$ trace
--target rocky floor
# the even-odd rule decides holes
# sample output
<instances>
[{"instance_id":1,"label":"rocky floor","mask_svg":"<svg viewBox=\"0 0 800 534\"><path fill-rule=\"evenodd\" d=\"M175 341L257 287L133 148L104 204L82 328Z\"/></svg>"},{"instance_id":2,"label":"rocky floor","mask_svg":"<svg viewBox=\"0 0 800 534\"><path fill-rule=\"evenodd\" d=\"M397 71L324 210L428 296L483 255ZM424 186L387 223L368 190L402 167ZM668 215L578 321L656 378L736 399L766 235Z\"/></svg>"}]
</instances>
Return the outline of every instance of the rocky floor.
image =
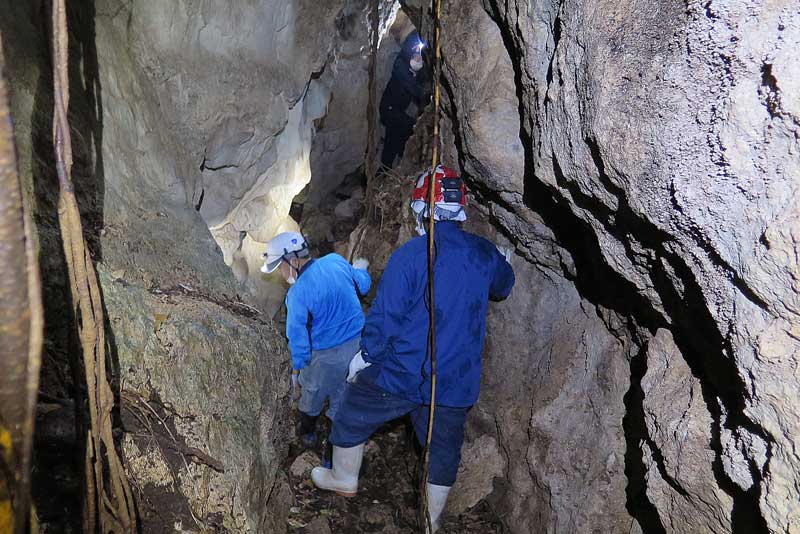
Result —
<instances>
[{"instance_id":1,"label":"rocky floor","mask_svg":"<svg viewBox=\"0 0 800 534\"><path fill-rule=\"evenodd\" d=\"M419 453L415 450L413 434L409 432L404 420L397 420L385 426L376 433L366 446L358 496L346 499L333 493L316 490L310 479L310 469L320 464L320 450L302 450L297 440L293 445L289 460L289 473L294 499L288 522L288 533L323 534L342 532L409 534L420 532L417 518L418 502L417 479ZM481 503L469 512L458 517L446 515L440 532L445 534L492 533L503 533L502 526L485 503Z\"/></svg>"}]
</instances>

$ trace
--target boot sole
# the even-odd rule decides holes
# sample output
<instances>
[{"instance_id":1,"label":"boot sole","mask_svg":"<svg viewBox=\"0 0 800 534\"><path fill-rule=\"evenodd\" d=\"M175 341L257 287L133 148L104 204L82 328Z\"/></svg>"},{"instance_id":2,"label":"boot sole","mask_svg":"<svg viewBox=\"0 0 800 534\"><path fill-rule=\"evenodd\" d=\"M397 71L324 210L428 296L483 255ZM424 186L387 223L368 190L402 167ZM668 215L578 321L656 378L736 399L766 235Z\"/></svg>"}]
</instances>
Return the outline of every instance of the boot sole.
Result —
<instances>
[{"instance_id":1,"label":"boot sole","mask_svg":"<svg viewBox=\"0 0 800 534\"><path fill-rule=\"evenodd\" d=\"M319 486L315 484L316 488L323 491L329 491L346 498L351 498L356 497L357 491L349 491L339 490L334 488L330 488Z\"/></svg>"},{"instance_id":2,"label":"boot sole","mask_svg":"<svg viewBox=\"0 0 800 534\"><path fill-rule=\"evenodd\" d=\"M358 489L357 485L353 485L355 486L353 490L348 490L330 483L331 471L320 467L315 467L312 471L311 476L312 482L316 488L325 491L330 491L347 498L355 497ZM321 478L324 480L317 480Z\"/></svg>"}]
</instances>

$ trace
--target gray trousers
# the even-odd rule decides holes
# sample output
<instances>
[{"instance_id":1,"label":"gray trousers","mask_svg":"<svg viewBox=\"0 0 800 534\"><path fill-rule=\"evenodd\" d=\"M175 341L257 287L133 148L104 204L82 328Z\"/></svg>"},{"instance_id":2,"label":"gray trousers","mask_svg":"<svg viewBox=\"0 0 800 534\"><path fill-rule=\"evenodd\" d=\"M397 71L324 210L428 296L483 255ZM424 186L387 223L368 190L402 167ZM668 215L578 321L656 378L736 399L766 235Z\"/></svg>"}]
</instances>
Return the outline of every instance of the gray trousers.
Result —
<instances>
[{"instance_id":1,"label":"gray trousers","mask_svg":"<svg viewBox=\"0 0 800 534\"><path fill-rule=\"evenodd\" d=\"M361 336L357 337L338 346L323 350L313 351L311 359L307 366L300 371L299 380L301 388L301 396L298 407L300 411L310 416L319 416L326 400L330 401L326 415L331 421L335 419L345 387L349 364L359 349Z\"/></svg>"}]
</instances>

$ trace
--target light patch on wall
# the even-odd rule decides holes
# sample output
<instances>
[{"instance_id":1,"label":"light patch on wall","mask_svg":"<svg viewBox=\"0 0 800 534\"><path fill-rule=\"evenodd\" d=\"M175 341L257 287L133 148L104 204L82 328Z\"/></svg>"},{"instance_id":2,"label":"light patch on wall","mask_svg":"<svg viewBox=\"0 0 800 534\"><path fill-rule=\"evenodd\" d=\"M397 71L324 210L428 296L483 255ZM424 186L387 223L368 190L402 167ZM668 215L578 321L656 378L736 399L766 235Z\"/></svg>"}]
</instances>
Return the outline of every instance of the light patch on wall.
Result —
<instances>
[{"instance_id":1,"label":"light patch on wall","mask_svg":"<svg viewBox=\"0 0 800 534\"><path fill-rule=\"evenodd\" d=\"M273 145L276 149L276 158L274 163L260 175L253 185L237 193L240 199L229 213L217 224L210 227L211 232L223 252L225 261L232 268L237 279L254 287L259 305L267 311L273 311L283 298L282 282L274 276L265 276L259 272L266 244L276 233L298 229L297 224L288 216L292 201L311 179L310 158L311 145L315 132L314 122L326 115L331 91L312 79L300 101L288 111L286 125L277 136Z\"/></svg>"}]
</instances>

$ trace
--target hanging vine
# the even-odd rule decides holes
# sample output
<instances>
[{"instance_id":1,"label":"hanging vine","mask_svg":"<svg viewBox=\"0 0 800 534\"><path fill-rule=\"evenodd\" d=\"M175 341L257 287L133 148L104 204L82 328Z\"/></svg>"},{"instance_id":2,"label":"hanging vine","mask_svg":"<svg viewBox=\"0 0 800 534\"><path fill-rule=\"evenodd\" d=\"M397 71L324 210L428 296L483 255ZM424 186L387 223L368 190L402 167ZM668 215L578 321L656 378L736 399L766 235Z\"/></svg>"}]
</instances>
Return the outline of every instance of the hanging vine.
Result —
<instances>
[{"instance_id":1,"label":"hanging vine","mask_svg":"<svg viewBox=\"0 0 800 534\"><path fill-rule=\"evenodd\" d=\"M377 133L376 129L377 123L377 60L379 44L380 0L372 0L370 14L371 39L369 60L368 67L369 73L367 119L367 136L367 156L365 169L367 177L366 206L366 217L368 221L374 222L375 216L375 208L374 203L370 201L374 193L375 179L377 172Z\"/></svg>"},{"instance_id":2,"label":"hanging vine","mask_svg":"<svg viewBox=\"0 0 800 534\"><path fill-rule=\"evenodd\" d=\"M430 451L435 419L437 383L436 365L437 361L436 349L435 288L434 280L435 254L435 198L436 170L439 164L440 134L441 66L441 22L442 0L433 0L434 44L435 49L434 66L434 81L432 159L430 174L428 196L428 211L429 215L427 236L428 242L428 300L429 320L428 345L430 353L431 369L431 382L429 415L426 440L423 455L423 464L421 482L421 516L422 532L428 533L433 531L428 511L429 505L426 487L428 482L430 463Z\"/></svg>"},{"instance_id":3,"label":"hanging vine","mask_svg":"<svg viewBox=\"0 0 800 534\"><path fill-rule=\"evenodd\" d=\"M31 513L30 497L31 451L43 335L43 313L38 265L31 220L26 210L17 165L12 123L5 84L3 50L0 42L0 487L0 532L21 534L30 528L28 522L36 519Z\"/></svg>"},{"instance_id":4,"label":"hanging vine","mask_svg":"<svg viewBox=\"0 0 800 534\"><path fill-rule=\"evenodd\" d=\"M102 533L133 534L136 530L136 519L131 490L120 458L115 447L112 431L112 412L115 400L107 375L103 304L97 276L85 239L71 176L72 164L72 148L67 113L69 101L68 72L68 39L65 0L52 0L54 107L54 120L53 135L60 191L58 213L79 340L82 349L90 417L86 441L85 462L86 494L84 510L84 531L88 534L96 533L98 526Z\"/></svg>"}]
</instances>

